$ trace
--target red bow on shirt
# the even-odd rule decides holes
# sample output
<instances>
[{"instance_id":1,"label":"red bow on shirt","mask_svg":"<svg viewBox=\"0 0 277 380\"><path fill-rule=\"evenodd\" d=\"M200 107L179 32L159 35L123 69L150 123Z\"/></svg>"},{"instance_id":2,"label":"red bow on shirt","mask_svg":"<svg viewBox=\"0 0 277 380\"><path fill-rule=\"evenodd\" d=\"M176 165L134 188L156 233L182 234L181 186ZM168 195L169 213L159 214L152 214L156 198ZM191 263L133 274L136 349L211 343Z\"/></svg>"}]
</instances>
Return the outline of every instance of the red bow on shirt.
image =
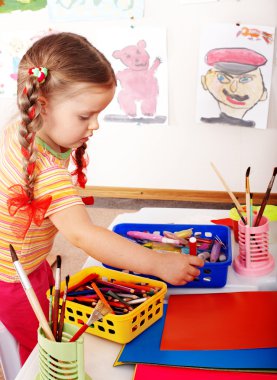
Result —
<instances>
[{"instance_id":1,"label":"red bow on shirt","mask_svg":"<svg viewBox=\"0 0 277 380\"><path fill-rule=\"evenodd\" d=\"M45 214L52 201L52 196L45 196L37 200L30 200L25 190L22 185L17 184L10 187L9 190L14 194L7 200L8 210L10 215L13 216L17 213L18 221L12 224L12 229L15 234L17 238L24 238L33 220L37 227L41 225L44 219Z\"/></svg>"}]
</instances>

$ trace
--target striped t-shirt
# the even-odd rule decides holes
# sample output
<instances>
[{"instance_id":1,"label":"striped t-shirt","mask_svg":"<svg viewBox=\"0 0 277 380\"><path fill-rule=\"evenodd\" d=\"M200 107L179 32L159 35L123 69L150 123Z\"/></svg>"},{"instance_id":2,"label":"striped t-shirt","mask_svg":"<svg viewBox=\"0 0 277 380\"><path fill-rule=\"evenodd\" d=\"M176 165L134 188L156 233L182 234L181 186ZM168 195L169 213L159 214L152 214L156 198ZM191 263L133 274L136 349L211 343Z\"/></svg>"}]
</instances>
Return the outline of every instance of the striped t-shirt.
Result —
<instances>
[{"instance_id":1,"label":"striped t-shirt","mask_svg":"<svg viewBox=\"0 0 277 380\"><path fill-rule=\"evenodd\" d=\"M71 176L68 170L69 158L58 158L53 155L45 148L37 144L38 153L36 163L36 180L34 190L34 196L36 200L47 195L52 195L52 201L46 213L41 226L39 227L32 222L24 238L22 239L16 237L12 231L11 226L15 221L20 224L21 220L17 215L11 217L8 211L7 202L10 195L8 188L16 184L24 185L22 165L22 157L21 148L18 138L18 123L15 123L3 131L0 140L0 280L8 282L18 282L19 279L12 263L9 245L12 244L17 254L19 259L27 274L31 273L40 265L52 248L53 243L57 230L48 217L50 215L61 210L74 205L83 204L82 200L72 182Z\"/></svg>"}]
</instances>

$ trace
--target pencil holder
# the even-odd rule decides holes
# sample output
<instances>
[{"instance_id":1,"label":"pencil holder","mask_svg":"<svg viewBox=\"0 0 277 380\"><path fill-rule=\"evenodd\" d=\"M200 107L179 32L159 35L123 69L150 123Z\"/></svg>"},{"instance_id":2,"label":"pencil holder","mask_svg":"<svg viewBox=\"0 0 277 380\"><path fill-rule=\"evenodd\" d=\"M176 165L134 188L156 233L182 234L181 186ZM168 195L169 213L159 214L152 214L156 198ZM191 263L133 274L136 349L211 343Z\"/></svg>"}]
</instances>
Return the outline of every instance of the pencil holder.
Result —
<instances>
[{"instance_id":1,"label":"pencil holder","mask_svg":"<svg viewBox=\"0 0 277 380\"><path fill-rule=\"evenodd\" d=\"M244 225L241 219L238 223L239 254L234 261L234 267L235 271L242 275L255 277L265 275L271 271L274 267L274 260L272 256L269 252L269 220L263 216L258 227L251 227Z\"/></svg>"},{"instance_id":2,"label":"pencil holder","mask_svg":"<svg viewBox=\"0 0 277 380\"><path fill-rule=\"evenodd\" d=\"M92 380L84 371L84 344L83 337L81 337L74 342L68 342L78 329L76 326L64 323L62 342L53 342L46 338L41 327L38 330L39 363L40 371L35 380L63 380L67 379L74 380Z\"/></svg>"}]
</instances>

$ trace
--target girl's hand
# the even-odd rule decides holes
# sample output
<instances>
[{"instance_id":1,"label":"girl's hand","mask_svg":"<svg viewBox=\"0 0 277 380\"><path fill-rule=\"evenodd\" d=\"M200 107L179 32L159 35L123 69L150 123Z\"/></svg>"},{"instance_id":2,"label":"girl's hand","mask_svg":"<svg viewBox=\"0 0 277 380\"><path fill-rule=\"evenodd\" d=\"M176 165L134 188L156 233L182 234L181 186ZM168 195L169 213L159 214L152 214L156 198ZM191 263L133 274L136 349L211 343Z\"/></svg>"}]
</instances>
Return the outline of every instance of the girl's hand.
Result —
<instances>
[{"instance_id":1,"label":"girl's hand","mask_svg":"<svg viewBox=\"0 0 277 380\"><path fill-rule=\"evenodd\" d=\"M189 282L194 280L194 278L200 275L200 270L196 267L203 267L204 262L201 258L187 254L181 254L177 252L171 252L167 253L156 253L160 255L158 262L158 264L155 269L155 275L165 281L173 285L184 285Z\"/></svg>"}]
</instances>

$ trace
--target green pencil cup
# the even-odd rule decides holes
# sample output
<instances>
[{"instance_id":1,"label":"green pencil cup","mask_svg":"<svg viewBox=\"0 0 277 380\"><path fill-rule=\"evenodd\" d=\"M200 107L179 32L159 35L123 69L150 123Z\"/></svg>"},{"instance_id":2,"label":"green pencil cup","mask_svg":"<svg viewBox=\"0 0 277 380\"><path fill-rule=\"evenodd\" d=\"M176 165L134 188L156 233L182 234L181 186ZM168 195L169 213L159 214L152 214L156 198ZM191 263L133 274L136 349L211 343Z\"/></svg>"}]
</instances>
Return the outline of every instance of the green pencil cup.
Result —
<instances>
[{"instance_id":1,"label":"green pencil cup","mask_svg":"<svg viewBox=\"0 0 277 380\"><path fill-rule=\"evenodd\" d=\"M65 323L64 325L62 337L62 342L57 342L51 341L45 337L44 333L41 327L38 330L39 365L40 371L35 380L92 380L84 371L84 341L82 336L74 342L68 342L78 329L78 327L70 324Z\"/></svg>"}]
</instances>

